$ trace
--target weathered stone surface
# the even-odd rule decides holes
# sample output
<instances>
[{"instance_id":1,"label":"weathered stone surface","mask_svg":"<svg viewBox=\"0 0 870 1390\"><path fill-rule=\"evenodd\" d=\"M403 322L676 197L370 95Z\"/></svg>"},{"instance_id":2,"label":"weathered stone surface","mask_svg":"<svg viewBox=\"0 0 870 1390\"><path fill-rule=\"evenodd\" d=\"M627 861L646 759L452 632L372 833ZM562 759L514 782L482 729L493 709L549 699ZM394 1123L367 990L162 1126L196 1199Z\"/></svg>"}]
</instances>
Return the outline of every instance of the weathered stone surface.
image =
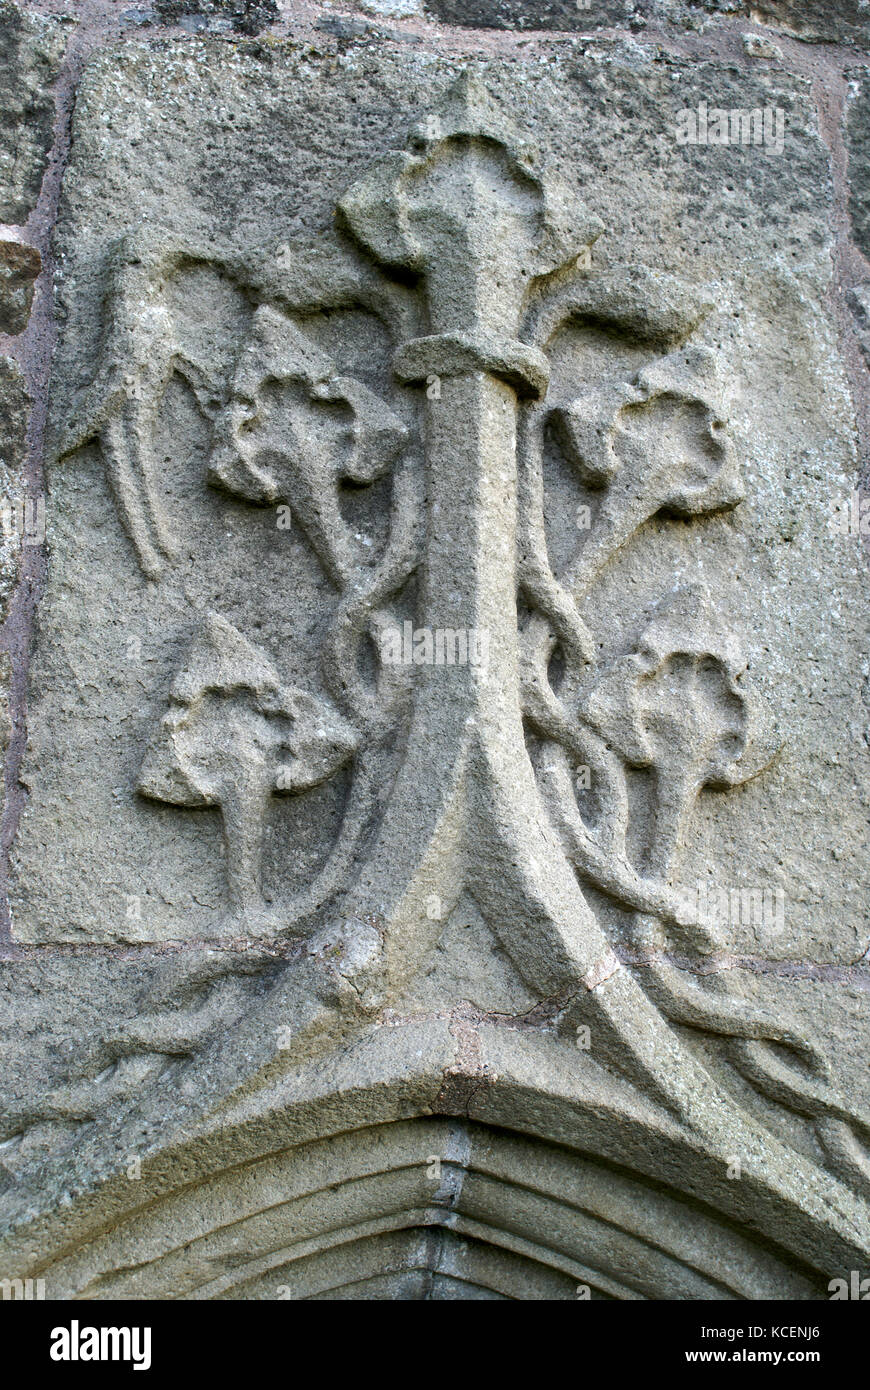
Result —
<instances>
[{"instance_id":1,"label":"weathered stone surface","mask_svg":"<svg viewBox=\"0 0 870 1390\"><path fill-rule=\"evenodd\" d=\"M805 40L850 44L866 49L870 43L870 15L862 0L837 0L837 4L831 4L826 0L760 0L753 0L745 6L751 17L760 22L796 35Z\"/></svg>"},{"instance_id":2,"label":"weathered stone surface","mask_svg":"<svg viewBox=\"0 0 870 1390\"><path fill-rule=\"evenodd\" d=\"M469 0L427 0L427 10L435 18L447 24L484 28L531 30L587 31L591 29L606 28L632 23L643 26L647 21L645 7L634 0L604 0L587 5L577 4L575 0L532 0Z\"/></svg>"},{"instance_id":3,"label":"weathered stone surface","mask_svg":"<svg viewBox=\"0 0 870 1390\"><path fill-rule=\"evenodd\" d=\"M18 367L10 358L0 358L0 508L0 615L5 620L8 602L17 575L22 536L20 522L23 517L24 477L27 429L30 399L23 377Z\"/></svg>"},{"instance_id":4,"label":"weathered stone surface","mask_svg":"<svg viewBox=\"0 0 870 1390\"><path fill-rule=\"evenodd\" d=\"M26 522L36 531L37 511L32 500L26 508L24 477L26 442L30 397L18 366L10 358L0 358L0 622L8 619L10 599L18 577L22 543ZM8 650L0 650L0 748L3 758L0 785L5 791L5 757L12 731L10 700L12 670Z\"/></svg>"},{"instance_id":5,"label":"weathered stone surface","mask_svg":"<svg viewBox=\"0 0 870 1390\"><path fill-rule=\"evenodd\" d=\"M60 332L50 407L48 567L30 661L21 813L11 853L12 939L3 973L2 1271L43 1275L59 1298L565 1298L569 1297L818 1298L870 1250L866 1094L866 577L854 504L858 427L831 294L840 206L810 81L769 59L686 58L627 38L459 55L441 46L344 36L333 52L291 41L138 40L97 51L79 85L55 244Z\"/></svg>"},{"instance_id":6,"label":"weathered stone surface","mask_svg":"<svg viewBox=\"0 0 870 1390\"><path fill-rule=\"evenodd\" d=\"M862 352L870 364L870 281L853 287L848 291L847 300L855 316L857 329Z\"/></svg>"},{"instance_id":7,"label":"weathered stone surface","mask_svg":"<svg viewBox=\"0 0 870 1390\"><path fill-rule=\"evenodd\" d=\"M65 26L57 21L24 11L9 0L0 2L0 120L7 135L0 146L0 222L12 224L25 222L37 199L47 154L51 146L54 118L54 101L50 87L56 78L65 45Z\"/></svg>"},{"instance_id":8,"label":"weathered stone surface","mask_svg":"<svg viewBox=\"0 0 870 1390\"><path fill-rule=\"evenodd\" d=\"M870 254L870 83L864 70L856 70L851 73L850 93L847 104L845 128L849 167L849 209L855 241L865 256Z\"/></svg>"},{"instance_id":9,"label":"weathered stone surface","mask_svg":"<svg viewBox=\"0 0 870 1390\"><path fill-rule=\"evenodd\" d=\"M154 0L154 15L165 22L177 23L193 32L200 30L223 30L252 36L261 32L280 16L276 0Z\"/></svg>"},{"instance_id":10,"label":"weathered stone surface","mask_svg":"<svg viewBox=\"0 0 870 1390\"><path fill-rule=\"evenodd\" d=\"M33 297L34 284L41 270L41 259L34 247L14 242L0 240L0 332L14 336L24 331L28 323Z\"/></svg>"},{"instance_id":11,"label":"weathered stone surface","mask_svg":"<svg viewBox=\"0 0 870 1390\"><path fill-rule=\"evenodd\" d=\"M865 48L870 40L870 18L861 0L808 0L717 0L425 0L427 12L444 23L470 27L536 31L588 32L603 28L626 27L639 31L649 26L696 30L718 19L744 19L811 41L850 44Z\"/></svg>"}]
</instances>

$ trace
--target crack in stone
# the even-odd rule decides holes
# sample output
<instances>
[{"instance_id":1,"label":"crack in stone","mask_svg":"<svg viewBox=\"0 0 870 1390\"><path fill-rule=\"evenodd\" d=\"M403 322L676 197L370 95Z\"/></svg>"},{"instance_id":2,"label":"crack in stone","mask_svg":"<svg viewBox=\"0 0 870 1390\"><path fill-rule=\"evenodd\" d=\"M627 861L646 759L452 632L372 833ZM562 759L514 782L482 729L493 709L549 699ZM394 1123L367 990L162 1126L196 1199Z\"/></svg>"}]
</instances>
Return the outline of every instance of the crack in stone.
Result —
<instances>
[{"instance_id":1,"label":"crack in stone","mask_svg":"<svg viewBox=\"0 0 870 1390\"><path fill-rule=\"evenodd\" d=\"M720 953L707 957L696 958L669 952L643 952L617 947L617 954L624 965L643 968L658 965L666 965L685 972L703 976L718 974L736 970L744 970L752 974L772 976L785 979L806 979L855 987L870 993L870 968L864 965L867 956L866 952L856 960L845 965L786 959L772 959L738 954Z\"/></svg>"}]
</instances>

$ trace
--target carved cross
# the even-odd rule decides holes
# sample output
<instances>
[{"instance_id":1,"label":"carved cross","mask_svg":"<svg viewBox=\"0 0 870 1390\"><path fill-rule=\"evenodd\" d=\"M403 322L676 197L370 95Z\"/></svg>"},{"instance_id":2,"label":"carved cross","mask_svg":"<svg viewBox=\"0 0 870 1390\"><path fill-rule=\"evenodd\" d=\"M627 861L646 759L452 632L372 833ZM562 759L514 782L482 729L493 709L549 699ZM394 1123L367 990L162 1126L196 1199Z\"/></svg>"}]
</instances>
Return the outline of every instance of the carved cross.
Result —
<instances>
[{"instance_id":1,"label":"carved cross","mask_svg":"<svg viewBox=\"0 0 870 1390\"><path fill-rule=\"evenodd\" d=\"M428 393L425 426L428 508L421 625L432 629L482 629L488 633L488 665L422 666L408 751L353 909L358 915L384 920L394 979L410 976L463 891L469 890L513 956L534 960L534 988L551 995L612 956L547 823L526 749L520 700L517 613L517 400L545 394L549 367L543 353L518 338L533 283L574 262L602 228L583 211L571 218L518 138L511 140L475 79L462 78L440 115L429 117L412 136L410 153L385 156L343 198L339 211L350 232L381 265L421 277L432 334L401 344L395 358L396 374L410 383L437 378L441 391ZM440 905L434 921L426 906L434 899Z\"/></svg>"}]
</instances>

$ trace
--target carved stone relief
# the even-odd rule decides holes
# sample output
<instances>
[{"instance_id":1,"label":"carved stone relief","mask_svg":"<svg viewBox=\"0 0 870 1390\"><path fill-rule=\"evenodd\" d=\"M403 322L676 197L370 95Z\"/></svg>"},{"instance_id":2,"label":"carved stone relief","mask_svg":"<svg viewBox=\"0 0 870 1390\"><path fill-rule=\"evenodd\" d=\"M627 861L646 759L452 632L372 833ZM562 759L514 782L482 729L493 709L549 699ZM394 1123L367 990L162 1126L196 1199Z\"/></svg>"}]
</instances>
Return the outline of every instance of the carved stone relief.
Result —
<instances>
[{"instance_id":1,"label":"carved stone relief","mask_svg":"<svg viewBox=\"0 0 870 1390\"><path fill-rule=\"evenodd\" d=\"M565 1105L589 1118L603 1096L613 1118L590 1143L589 1177L606 1212L604 1162L626 1162L625 1205L641 1180L704 1193L704 1268L688 1277L677 1224L640 1281L649 1296L707 1297L722 1269L720 1220L744 1222L738 1296L804 1297L866 1248L870 1118L823 1028L721 963L742 956L767 963L819 948L812 906L785 926L783 847L795 842L794 716L781 707L783 645L764 671L764 561L753 530L768 527L783 437L750 434L775 385L776 332L816 332L786 271L744 288L754 324L776 303L777 323L758 329L757 358L769 374L747 411L741 288L723 277L645 262L656 236L635 237L625 184L609 199L590 168L585 200L565 137L578 100L571 66L513 116L510 73L480 63L434 84L414 69L411 131L360 141L347 161L296 176L291 233L257 232L255 209L180 212L144 191L140 213L105 232L87 215L91 94L78 114L65 218L88 231L67 271L70 324L56 364L48 613L32 662L30 746L20 775L30 794L12 851L14 941L139 963L112 978L110 1020L39 1102L22 1096L3 1123L23 1175L37 1159L49 1194L75 1161L84 1189L112 1183L135 1126L172 1128L134 1151L188 1154L206 1189L243 1152L265 1185L293 1099L347 1105L354 1048L366 1075L427 1095L393 1114L397 1172L417 1113L463 1117L443 1138L459 1167L515 1172L525 1161L509 1090L546 1096L554 1114L541 1142L572 1145ZM191 1258L165 1169L154 1185L176 1253L141 1228L83 1256L91 1216L83 1210L53 1271L65 1295L159 1297L169 1278L189 1296L251 1296L287 1259L291 1233L272 1230L244 1278L232 1274L214 1230ZM845 470L849 429L843 391L807 367L807 448L816 450L826 393ZM818 967L857 960L862 929L850 863L839 879L845 909ZM433 1205L464 1214L451 1260L486 1262L456 1192ZM578 1251L601 1240L588 1214L552 1284L579 1277ZM129 85L156 90L165 76L148 55L130 59ZM557 1202L561 1156L541 1149L542 1203ZM603 1250L591 1276L606 1295L626 1295ZM370 1275L407 1256L382 1228ZM862 791L837 783L843 824L858 825ZM229 57L217 83L228 110L245 60ZM314 177L335 211L305 208L305 181ZM648 1238L640 1216L625 1226L626 1258ZM750 1173L738 1194L725 1175L735 1153ZM301 1297L329 1280L294 1266ZM807 861L820 863L818 793ZM332 1143L314 1121L298 1143ZM346 1127L376 1123L362 1106ZM662 1195L659 1228L675 1220ZM763 1255L749 1228L777 1247Z\"/></svg>"}]
</instances>

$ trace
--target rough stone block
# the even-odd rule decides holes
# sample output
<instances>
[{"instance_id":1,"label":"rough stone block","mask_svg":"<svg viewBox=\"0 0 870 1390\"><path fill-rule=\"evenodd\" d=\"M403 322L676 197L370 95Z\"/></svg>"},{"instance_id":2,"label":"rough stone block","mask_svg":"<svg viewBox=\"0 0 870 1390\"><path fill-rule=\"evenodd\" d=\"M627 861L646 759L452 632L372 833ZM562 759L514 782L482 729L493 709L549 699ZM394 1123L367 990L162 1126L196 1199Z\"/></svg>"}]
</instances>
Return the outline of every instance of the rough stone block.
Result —
<instances>
[{"instance_id":1,"label":"rough stone block","mask_svg":"<svg viewBox=\"0 0 870 1390\"><path fill-rule=\"evenodd\" d=\"M0 2L0 120L7 135L0 146L0 223L23 224L34 207L39 191L47 155L52 143L55 107L51 87L57 76L66 41L65 24L22 10L9 0Z\"/></svg>"},{"instance_id":2,"label":"rough stone block","mask_svg":"<svg viewBox=\"0 0 870 1390\"><path fill-rule=\"evenodd\" d=\"M29 319L33 299L34 283L41 271L41 259L34 247L10 241L0 241L0 332L15 336L24 331Z\"/></svg>"}]
</instances>

